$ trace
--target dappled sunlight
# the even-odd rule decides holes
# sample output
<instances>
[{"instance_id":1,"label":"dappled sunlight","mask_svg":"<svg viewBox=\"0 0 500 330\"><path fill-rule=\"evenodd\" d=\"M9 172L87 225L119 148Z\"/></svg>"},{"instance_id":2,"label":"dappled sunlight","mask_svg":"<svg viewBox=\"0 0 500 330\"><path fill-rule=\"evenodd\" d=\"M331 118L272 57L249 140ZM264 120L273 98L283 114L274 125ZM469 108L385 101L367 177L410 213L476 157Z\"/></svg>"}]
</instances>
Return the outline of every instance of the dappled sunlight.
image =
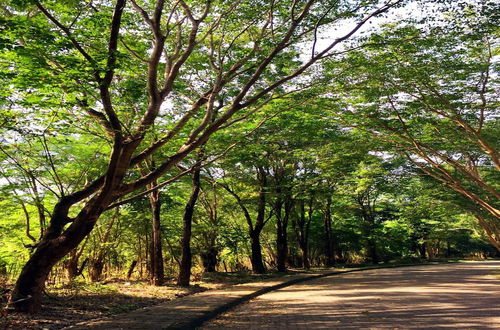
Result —
<instances>
[{"instance_id":1,"label":"dappled sunlight","mask_svg":"<svg viewBox=\"0 0 500 330\"><path fill-rule=\"evenodd\" d=\"M500 295L500 279L488 276L490 270L499 268L500 262L492 262L487 265L481 264L460 264L394 269L385 269L328 277L285 288L263 295L235 310L213 323L212 327L251 328L265 321L267 327L285 328L289 326L293 328L336 328L343 329L366 328L475 328L494 329L500 322L500 307L498 303Z\"/></svg>"}]
</instances>

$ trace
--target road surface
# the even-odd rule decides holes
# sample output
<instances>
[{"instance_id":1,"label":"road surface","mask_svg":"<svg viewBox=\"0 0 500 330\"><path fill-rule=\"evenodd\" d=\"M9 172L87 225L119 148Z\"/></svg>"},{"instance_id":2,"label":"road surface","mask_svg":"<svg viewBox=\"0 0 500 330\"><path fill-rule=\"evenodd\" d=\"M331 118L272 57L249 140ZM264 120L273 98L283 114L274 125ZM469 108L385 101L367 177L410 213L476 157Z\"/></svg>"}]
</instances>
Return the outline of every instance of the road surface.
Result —
<instances>
[{"instance_id":1,"label":"road surface","mask_svg":"<svg viewBox=\"0 0 500 330\"><path fill-rule=\"evenodd\" d=\"M327 277L306 282L288 287L263 295L237 307L232 310L205 324L201 329L389 329L434 329L438 328L459 329L500 329L500 261L489 261L439 265L433 265L373 270Z\"/></svg>"}]
</instances>

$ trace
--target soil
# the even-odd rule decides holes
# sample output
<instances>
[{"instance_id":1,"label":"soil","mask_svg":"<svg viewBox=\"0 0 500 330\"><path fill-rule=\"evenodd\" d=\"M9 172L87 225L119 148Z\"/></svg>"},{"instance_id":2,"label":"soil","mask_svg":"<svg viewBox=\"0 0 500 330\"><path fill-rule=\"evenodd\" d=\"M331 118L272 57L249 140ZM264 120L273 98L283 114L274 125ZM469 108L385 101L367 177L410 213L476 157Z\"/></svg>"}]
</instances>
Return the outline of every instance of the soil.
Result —
<instances>
[{"instance_id":1,"label":"soil","mask_svg":"<svg viewBox=\"0 0 500 330\"><path fill-rule=\"evenodd\" d=\"M255 275L248 273L211 273L205 275L203 279L194 283L190 288L184 288L176 286L173 281L162 286L150 286L147 281L128 281L117 279L107 280L100 283L89 283L85 281L78 281L68 284L48 287L44 296L42 313L30 315L9 311L5 308L12 285L6 284L0 285L1 300L0 305L0 329L32 329L36 330L49 329L59 329L82 322L128 312L141 308L156 305L177 298L211 289L218 289L230 285L258 280L281 275L273 273L262 275Z\"/></svg>"}]
</instances>

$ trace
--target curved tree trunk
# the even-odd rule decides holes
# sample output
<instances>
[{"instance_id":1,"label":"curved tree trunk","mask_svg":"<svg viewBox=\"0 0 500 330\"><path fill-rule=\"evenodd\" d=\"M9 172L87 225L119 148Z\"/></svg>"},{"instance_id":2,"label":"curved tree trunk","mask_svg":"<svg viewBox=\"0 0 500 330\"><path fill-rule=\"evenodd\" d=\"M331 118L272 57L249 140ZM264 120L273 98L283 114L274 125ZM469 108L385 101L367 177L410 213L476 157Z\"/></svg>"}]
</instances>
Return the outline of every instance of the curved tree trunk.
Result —
<instances>
[{"instance_id":1,"label":"curved tree trunk","mask_svg":"<svg viewBox=\"0 0 500 330\"><path fill-rule=\"evenodd\" d=\"M301 251L301 257L302 267L306 269L310 269L309 251L308 247L309 243L308 241L309 235L309 231L312 218L312 196L309 205L309 214L306 220L305 201L303 200L300 201L300 214L295 224L296 229L297 242Z\"/></svg>"},{"instance_id":2,"label":"curved tree trunk","mask_svg":"<svg viewBox=\"0 0 500 330\"><path fill-rule=\"evenodd\" d=\"M17 311L21 312L36 313L40 311L42 295L48 275L54 265L72 250L76 248L81 241L89 234L93 227L98 216L96 215L82 219L83 217L75 220L65 232L65 236L59 237L56 226L67 222L67 218L59 218L58 214L54 214L49 228L28 261L23 268L20 275L17 280L10 299L10 304Z\"/></svg>"},{"instance_id":3,"label":"curved tree trunk","mask_svg":"<svg viewBox=\"0 0 500 330\"><path fill-rule=\"evenodd\" d=\"M492 217L489 219L478 212L472 212L482 227L491 245L494 246L500 253L500 222L496 219Z\"/></svg>"},{"instance_id":4,"label":"curved tree trunk","mask_svg":"<svg viewBox=\"0 0 500 330\"><path fill-rule=\"evenodd\" d=\"M79 249L74 249L70 252L70 256L68 260L66 260L63 264L63 266L66 270L68 275L68 279L71 280L82 274L84 268L89 259L85 259L80 267L78 265L79 260L82 254L87 241L86 239L85 241Z\"/></svg>"},{"instance_id":5,"label":"curved tree trunk","mask_svg":"<svg viewBox=\"0 0 500 330\"><path fill-rule=\"evenodd\" d=\"M368 254L372 264L378 264L380 261L379 255L378 255L376 243L374 239L370 238L367 243Z\"/></svg>"},{"instance_id":6,"label":"curved tree trunk","mask_svg":"<svg viewBox=\"0 0 500 330\"><path fill-rule=\"evenodd\" d=\"M259 183L259 193L257 209L257 214L255 224L253 222L248 209L238 194L227 185L225 184L219 184L235 198L243 213L247 222L251 244L251 257L250 255L253 273L262 274L267 271L263 261L262 250L260 242L260 235L267 221L265 220L266 206L267 180L267 174L264 168L260 166L256 166L257 174L256 176Z\"/></svg>"},{"instance_id":7,"label":"curved tree trunk","mask_svg":"<svg viewBox=\"0 0 500 330\"><path fill-rule=\"evenodd\" d=\"M127 279L128 281L131 277L137 264L137 260L133 260L128 269L127 274Z\"/></svg>"}]
</instances>

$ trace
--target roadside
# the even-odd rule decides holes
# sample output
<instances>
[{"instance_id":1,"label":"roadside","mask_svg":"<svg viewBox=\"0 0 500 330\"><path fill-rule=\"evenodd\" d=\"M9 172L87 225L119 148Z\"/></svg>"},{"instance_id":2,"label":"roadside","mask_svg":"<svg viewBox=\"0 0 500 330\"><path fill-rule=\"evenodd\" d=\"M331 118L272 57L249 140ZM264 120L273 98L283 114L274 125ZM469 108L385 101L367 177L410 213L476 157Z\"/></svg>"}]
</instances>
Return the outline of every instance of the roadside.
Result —
<instances>
[{"instance_id":1,"label":"roadside","mask_svg":"<svg viewBox=\"0 0 500 330\"><path fill-rule=\"evenodd\" d=\"M160 287L150 285L145 281L129 281L117 279L108 280L98 283L91 283L80 281L58 286L49 286L44 297L43 308L41 313L34 315L29 315L17 313L6 313L0 308L0 329L25 329L40 330L44 329L53 330L96 319L100 319L129 312L135 310L160 304L189 295L209 290L216 290L232 285L282 276L282 274L272 273L261 275L257 275L241 272L243 273L214 273L208 274L188 288L177 287L172 281ZM13 286L3 284L0 304L2 308L6 304L9 291Z\"/></svg>"}]
</instances>

